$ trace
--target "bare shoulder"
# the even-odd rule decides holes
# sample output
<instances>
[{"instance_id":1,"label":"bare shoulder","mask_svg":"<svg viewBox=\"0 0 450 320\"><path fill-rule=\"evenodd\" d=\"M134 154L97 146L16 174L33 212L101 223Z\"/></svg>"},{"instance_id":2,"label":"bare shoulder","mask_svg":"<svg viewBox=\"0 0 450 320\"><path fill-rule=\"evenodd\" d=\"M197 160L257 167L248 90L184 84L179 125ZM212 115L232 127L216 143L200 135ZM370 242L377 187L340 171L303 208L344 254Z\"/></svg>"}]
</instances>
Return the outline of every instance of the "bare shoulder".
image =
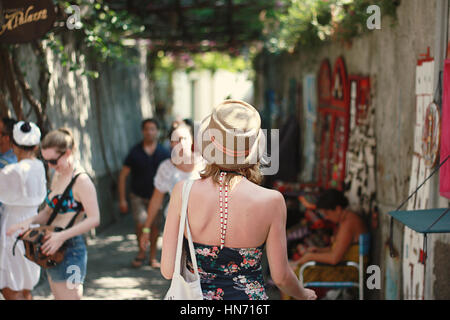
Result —
<instances>
[{"instance_id":1,"label":"bare shoulder","mask_svg":"<svg viewBox=\"0 0 450 320\"><path fill-rule=\"evenodd\" d=\"M87 173L83 172L82 173L81 172L77 178L76 183L79 186L93 186L94 184L91 178Z\"/></svg>"},{"instance_id":2,"label":"bare shoulder","mask_svg":"<svg viewBox=\"0 0 450 320\"><path fill-rule=\"evenodd\" d=\"M170 198L172 202L176 200L178 201L182 201L181 200L183 189L184 184L186 180L180 180L182 181L178 181L174 186L170 194Z\"/></svg>"},{"instance_id":3,"label":"bare shoulder","mask_svg":"<svg viewBox=\"0 0 450 320\"><path fill-rule=\"evenodd\" d=\"M347 213L344 218L341 222L339 226L339 230L341 233L354 234L359 232L359 231L364 229L362 220L359 216L359 215L353 212L349 211L347 211Z\"/></svg>"},{"instance_id":4,"label":"bare shoulder","mask_svg":"<svg viewBox=\"0 0 450 320\"><path fill-rule=\"evenodd\" d=\"M284 198L282 194L278 191L276 190L270 189L254 184L255 190L255 194L260 196L262 200L269 202L272 202L276 203L282 201L284 202Z\"/></svg>"},{"instance_id":5,"label":"bare shoulder","mask_svg":"<svg viewBox=\"0 0 450 320\"><path fill-rule=\"evenodd\" d=\"M88 193L95 193L95 187L94 183L89 175L83 172L83 173L79 174L73 186L73 189L76 195L82 195Z\"/></svg>"},{"instance_id":6,"label":"bare shoulder","mask_svg":"<svg viewBox=\"0 0 450 320\"><path fill-rule=\"evenodd\" d=\"M347 216L343 222L343 223L347 223L351 225L358 225L362 223L362 218L358 214L351 211L348 211L348 212Z\"/></svg>"},{"instance_id":7,"label":"bare shoulder","mask_svg":"<svg viewBox=\"0 0 450 320\"><path fill-rule=\"evenodd\" d=\"M172 195L181 194L183 186L186 180L180 180L182 181L178 181L175 185L171 193Z\"/></svg>"},{"instance_id":8,"label":"bare shoulder","mask_svg":"<svg viewBox=\"0 0 450 320\"><path fill-rule=\"evenodd\" d=\"M362 216L356 213L350 211L349 219L351 224L355 229L358 232L367 232L367 227L365 222Z\"/></svg>"},{"instance_id":9,"label":"bare shoulder","mask_svg":"<svg viewBox=\"0 0 450 320\"><path fill-rule=\"evenodd\" d=\"M254 185L254 192L252 192L254 198L260 205L262 210L266 211L272 215L277 215L277 216L281 215L286 212L286 208L285 201L283 195L279 191L271 189L266 188L258 185Z\"/></svg>"}]
</instances>

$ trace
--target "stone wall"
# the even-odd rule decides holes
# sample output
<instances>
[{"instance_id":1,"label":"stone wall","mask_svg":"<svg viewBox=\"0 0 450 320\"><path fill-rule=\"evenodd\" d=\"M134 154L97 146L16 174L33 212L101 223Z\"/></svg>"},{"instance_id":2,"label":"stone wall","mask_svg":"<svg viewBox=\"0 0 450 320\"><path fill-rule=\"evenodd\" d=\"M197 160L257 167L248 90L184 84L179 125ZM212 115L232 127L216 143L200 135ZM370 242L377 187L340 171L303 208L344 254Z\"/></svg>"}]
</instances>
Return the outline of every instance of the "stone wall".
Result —
<instances>
[{"instance_id":1,"label":"stone wall","mask_svg":"<svg viewBox=\"0 0 450 320\"><path fill-rule=\"evenodd\" d=\"M90 174L96 185L101 214L101 225L96 229L100 231L110 224L116 221L119 215L117 189L118 172L129 149L141 139L140 123L143 118L151 116L153 112L150 103L150 95L146 70L146 48L138 43L133 47L129 47L130 63L111 62L98 65L99 79L93 79L81 74L81 71L69 71L67 67L61 65L58 59L50 49L46 51L50 74L48 116L53 129L64 126L71 129L75 138L77 150L75 157L81 166ZM32 54L28 45L21 45L19 55L21 64L26 66L26 77L37 95L38 93L38 74ZM83 65L90 69L94 66L95 61L87 61L83 54L75 48L69 38L66 42L67 51L78 57ZM25 114L29 113L29 105L24 101ZM30 120L34 120L32 112ZM135 62L130 62L133 57Z\"/></svg>"}]
</instances>

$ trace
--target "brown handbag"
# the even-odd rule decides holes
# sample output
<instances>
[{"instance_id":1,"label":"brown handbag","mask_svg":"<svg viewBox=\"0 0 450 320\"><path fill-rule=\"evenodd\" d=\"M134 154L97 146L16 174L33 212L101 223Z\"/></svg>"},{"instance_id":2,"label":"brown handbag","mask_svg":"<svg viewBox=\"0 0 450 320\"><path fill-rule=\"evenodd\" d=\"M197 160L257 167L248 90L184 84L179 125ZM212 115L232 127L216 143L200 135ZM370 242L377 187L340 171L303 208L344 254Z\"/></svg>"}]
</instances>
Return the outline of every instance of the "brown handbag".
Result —
<instances>
[{"instance_id":1,"label":"brown handbag","mask_svg":"<svg viewBox=\"0 0 450 320\"><path fill-rule=\"evenodd\" d=\"M65 199L80 173L74 176L56 205L46 225L29 229L17 237L13 247L13 255L15 255L15 248L18 241L22 239L25 249L25 257L44 268L50 268L55 266L63 261L65 255L66 243L65 243L52 255L48 256L42 253L41 248L44 243L43 239L48 234L61 231L72 227L81 210L77 211L77 212L65 228L58 227L50 225L56 217L60 209L64 199Z\"/></svg>"},{"instance_id":2,"label":"brown handbag","mask_svg":"<svg viewBox=\"0 0 450 320\"><path fill-rule=\"evenodd\" d=\"M52 255L48 256L42 253L41 248L44 242L43 241L44 237L52 232L57 232L62 230L62 228L51 226L40 226L42 227L32 228L29 229L18 237L14 245L13 252L13 256L15 253L15 246L18 240L22 240L24 244L25 250L25 257L39 265L43 268L47 268L55 266L60 263L64 259L65 249L65 243L60 247L57 252Z\"/></svg>"}]
</instances>

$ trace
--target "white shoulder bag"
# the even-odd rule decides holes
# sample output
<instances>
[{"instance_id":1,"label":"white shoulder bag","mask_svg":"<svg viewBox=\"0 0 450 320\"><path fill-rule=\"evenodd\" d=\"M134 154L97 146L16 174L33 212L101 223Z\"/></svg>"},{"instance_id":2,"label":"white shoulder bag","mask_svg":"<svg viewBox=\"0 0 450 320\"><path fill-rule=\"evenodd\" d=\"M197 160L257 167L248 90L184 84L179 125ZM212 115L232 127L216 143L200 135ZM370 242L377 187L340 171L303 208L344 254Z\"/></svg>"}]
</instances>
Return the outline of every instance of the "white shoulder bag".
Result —
<instances>
[{"instance_id":1,"label":"white shoulder bag","mask_svg":"<svg viewBox=\"0 0 450 320\"><path fill-rule=\"evenodd\" d=\"M164 299L167 300L203 300L203 298L194 247L189 227L187 216L187 207L189 195L194 180L186 180L183 186L182 197L182 204L177 246L174 270L170 287ZM186 226L190 255L194 271L194 274L188 270L186 266L186 255L183 251L183 239L185 226Z\"/></svg>"}]
</instances>

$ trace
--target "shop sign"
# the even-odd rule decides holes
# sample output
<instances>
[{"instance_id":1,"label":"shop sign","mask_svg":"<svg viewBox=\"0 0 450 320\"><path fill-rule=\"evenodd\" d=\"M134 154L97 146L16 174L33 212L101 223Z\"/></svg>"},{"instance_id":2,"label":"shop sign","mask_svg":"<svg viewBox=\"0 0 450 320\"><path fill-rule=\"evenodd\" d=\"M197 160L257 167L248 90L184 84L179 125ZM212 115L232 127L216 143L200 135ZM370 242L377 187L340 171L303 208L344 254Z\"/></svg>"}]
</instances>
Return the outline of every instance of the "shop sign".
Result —
<instances>
[{"instance_id":1,"label":"shop sign","mask_svg":"<svg viewBox=\"0 0 450 320\"><path fill-rule=\"evenodd\" d=\"M17 0L13 1L7 0L0 0L0 42L5 43L25 43L42 37L51 29L56 18L55 7L51 0Z\"/></svg>"}]
</instances>

